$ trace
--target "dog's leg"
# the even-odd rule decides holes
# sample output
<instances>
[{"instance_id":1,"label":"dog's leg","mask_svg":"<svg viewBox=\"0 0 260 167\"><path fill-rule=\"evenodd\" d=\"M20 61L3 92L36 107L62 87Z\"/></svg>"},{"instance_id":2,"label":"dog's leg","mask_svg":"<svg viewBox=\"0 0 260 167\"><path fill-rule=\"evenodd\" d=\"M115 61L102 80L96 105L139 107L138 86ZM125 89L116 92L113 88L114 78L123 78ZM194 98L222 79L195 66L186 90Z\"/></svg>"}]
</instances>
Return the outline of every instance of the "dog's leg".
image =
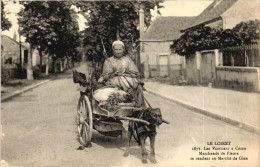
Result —
<instances>
[{"instance_id":1,"label":"dog's leg","mask_svg":"<svg viewBox=\"0 0 260 167\"><path fill-rule=\"evenodd\" d=\"M123 155L125 157L129 156L129 152L131 151L129 151L130 147L130 144L133 133L133 129L130 124L129 122L129 125L127 135L127 142L126 149Z\"/></svg>"},{"instance_id":2,"label":"dog's leg","mask_svg":"<svg viewBox=\"0 0 260 167\"><path fill-rule=\"evenodd\" d=\"M150 137L150 142L151 152L150 159L152 163L157 163L156 159L155 158L155 140L156 134L151 134Z\"/></svg>"},{"instance_id":3,"label":"dog's leg","mask_svg":"<svg viewBox=\"0 0 260 167\"><path fill-rule=\"evenodd\" d=\"M146 136L145 135L141 135L140 137L140 141L142 153L142 163L145 163L146 165L147 161L147 153L145 147L145 140Z\"/></svg>"}]
</instances>

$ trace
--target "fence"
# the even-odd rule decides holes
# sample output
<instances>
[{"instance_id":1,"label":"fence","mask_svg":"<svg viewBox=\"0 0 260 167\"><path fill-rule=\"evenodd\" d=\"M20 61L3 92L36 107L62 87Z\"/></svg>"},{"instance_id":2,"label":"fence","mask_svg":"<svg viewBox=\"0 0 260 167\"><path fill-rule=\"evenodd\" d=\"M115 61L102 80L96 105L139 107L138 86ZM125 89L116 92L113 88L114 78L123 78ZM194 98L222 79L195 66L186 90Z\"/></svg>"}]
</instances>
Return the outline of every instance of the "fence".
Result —
<instances>
[{"instance_id":1,"label":"fence","mask_svg":"<svg viewBox=\"0 0 260 167\"><path fill-rule=\"evenodd\" d=\"M172 64L168 65L149 65L149 76L153 78L164 78L168 77L172 79L175 79L180 77L181 74L182 76L182 64Z\"/></svg>"},{"instance_id":2,"label":"fence","mask_svg":"<svg viewBox=\"0 0 260 167\"><path fill-rule=\"evenodd\" d=\"M223 54L223 65L226 66L231 66L250 67L260 67L260 55L259 51L260 45L258 44L253 44L249 45L246 45L234 47L230 47L222 49L221 50Z\"/></svg>"}]
</instances>

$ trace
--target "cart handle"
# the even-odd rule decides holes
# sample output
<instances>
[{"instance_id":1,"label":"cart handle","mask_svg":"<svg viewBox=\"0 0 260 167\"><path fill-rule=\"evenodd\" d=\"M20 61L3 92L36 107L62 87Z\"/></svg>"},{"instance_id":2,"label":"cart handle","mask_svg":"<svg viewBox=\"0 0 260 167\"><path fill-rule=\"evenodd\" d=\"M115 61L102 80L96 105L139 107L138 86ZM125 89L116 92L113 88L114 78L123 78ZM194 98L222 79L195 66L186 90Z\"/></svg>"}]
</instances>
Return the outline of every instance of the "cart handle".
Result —
<instances>
[{"instance_id":1,"label":"cart handle","mask_svg":"<svg viewBox=\"0 0 260 167\"><path fill-rule=\"evenodd\" d=\"M162 118L162 122L168 124L169 124L171 123L167 121L163 119Z\"/></svg>"},{"instance_id":2,"label":"cart handle","mask_svg":"<svg viewBox=\"0 0 260 167\"><path fill-rule=\"evenodd\" d=\"M145 123L145 124L149 125L150 123L147 121L135 118L123 117L118 116L119 119L123 120L127 120L132 121Z\"/></svg>"}]
</instances>

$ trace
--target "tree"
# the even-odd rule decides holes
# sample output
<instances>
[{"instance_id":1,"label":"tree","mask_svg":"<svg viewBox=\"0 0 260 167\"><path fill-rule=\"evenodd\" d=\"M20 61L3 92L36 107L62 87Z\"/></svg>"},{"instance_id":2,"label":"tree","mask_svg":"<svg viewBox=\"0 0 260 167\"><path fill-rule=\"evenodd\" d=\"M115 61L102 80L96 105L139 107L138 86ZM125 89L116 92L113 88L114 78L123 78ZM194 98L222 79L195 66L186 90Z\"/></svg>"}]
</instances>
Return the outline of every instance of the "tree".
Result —
<instances>
[{"instance_id":1,"label":"tree","mask_svg":"<svg viewBox=\"0 0 260 167\"><path fill-rule=\"evenodd\" d=\"M54 64L57 59L62 58L66 56L70 56L79 44L78 37L79 39L79 29L77 21L77 16L75 11L71 8L72 4L71 2L51 1L23 1L24 8L19 12L20 18L18 19L21 29L20 33L26 37L26 41L30 43L34 49L38 49L40 57L40 70L42 66L42 55L45 54L51 55L53 60Z\"/></svg>"},{"instance_id":2,"label":"tree","mask_svg":"<svg viewBox=\"0 0 260 167\"><path fill-rule=\"evenodd\" d=\"M9 30L12 25L10 21L6 18L6 14L4 10L5 3L4 5L3 1L1 1L1 23L2 31Z\"/></svg>"},{"instance_id":3,"label":"tree","mask_svg":"<svg viewBox=\"0 0 260 167\"><path fill-rule=\"evenodd\" d=\"M233 28L233 30L239 37L242 41L242 44L250 44L255 42L255 41L260 39L260 21L258 20L249 20L251 21L243 22L242 22L237 25Z\"/></svg>"},{"instance_id":4,"label":"tree","mask_svg":"<svg viewBox=\"0 0 260 167\"><path fill-rule=\"evenodd\" d=\"M185 31L183 35L179 38L173 41L173 43L170 47L173 53L177 53L180 55L187 56L196 52L197 51L213 49L236 46L242 45L251 44L257 40L259 40L259 28L260 24L258 20L254 20L256 21L242 22L236 26L232 29L218 29L212 28L205 26L200 26L193 29L189 29Z\"/></svg>"},{"instance_id":5,"label":"tree","mask_svg":"<svg viewBox=\"0 0 260 167\"><path fill-rule=\"evenodd\" d=\"M193 29L192 30L190 29L185 31L183 35L178 39L173 41L173 45L172 43L171 48L172 51L181 55L188 55L204 49L206 48L209 49L214 48L218 48L220 45L219 40L220 42L220 30L209 28L211 27L200 26Z\"/></svg>"},{"instance_id":6,"label":"tree","mask_svg":"<svg viewBox=\"0 0 260 167\"><path fill-rule=\"evenodd\" d=\"M147 27L151 21L151 14L150 10L157 6L158 10L162 7L158 4L163 1L144 1L140 2L136 1L104 1L100 2L96 1L94 2L77 2L75 5L79 7L81 11L85 16L88 21L86 29L84 33L84 45L87 49L87 54L88 59L97 62L103 62L105 58L104 53L105 49L108 56L112 55L112 42L117 39L121 39L128 47L132 47L132 45L137 45L139 37L139 32L138 27L139 23L138 8L142 3L145 14L145 23Z\"/></svg>"}]
</instances>

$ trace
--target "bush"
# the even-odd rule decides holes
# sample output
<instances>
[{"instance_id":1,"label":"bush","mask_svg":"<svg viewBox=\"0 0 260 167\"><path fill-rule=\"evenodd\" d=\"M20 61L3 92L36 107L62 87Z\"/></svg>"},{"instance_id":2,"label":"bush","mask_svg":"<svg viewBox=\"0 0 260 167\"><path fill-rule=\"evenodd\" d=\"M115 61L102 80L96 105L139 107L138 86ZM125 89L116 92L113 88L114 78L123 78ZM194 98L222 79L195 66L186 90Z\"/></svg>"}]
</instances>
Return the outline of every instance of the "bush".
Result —
<instances>
[{"instance_id":1,"label":"bush","mask_svg":"<svg viewBox=\"0 0 260 167\"><path fill-rule=\"evenodd\" d=\"M22 68L15 68L14 71L14 76L13 74L14 78L21 79L25 79L27 76L27 70L24 68L20 69Z\"/></svg>"},{"instance_id":2,"label":"bush","mask_svg":"<svg viewBox=\"0 0 260 167\"><path fill-rule=\"evenodd\" d=\"M35 79L40 78L40 67L38 66L34 66L33 68L32 66L33 76Z\"/></svg>"},{"instance_id":3,"label":"bush","mask_svg":"<svg viewBox=\"0 0 260 167\"><path fill-rule=\"evenodd\" d=\"M46 64L42 64L41 72L44 73L45 73L46 69ZM39 67L40 69L40 66Z\"/></svg>"},{"instance_id":4,"label":"bush","mask_svg":"<svg viewBox=\"0 0 260 167\"><path fill-rule=\"evenodd\" d=\"M1 84L4 85L8 84L8 82L9 82L11 78L10 71L9 69L2 66L1 67Z\"/></svg>"}]
</instances>

